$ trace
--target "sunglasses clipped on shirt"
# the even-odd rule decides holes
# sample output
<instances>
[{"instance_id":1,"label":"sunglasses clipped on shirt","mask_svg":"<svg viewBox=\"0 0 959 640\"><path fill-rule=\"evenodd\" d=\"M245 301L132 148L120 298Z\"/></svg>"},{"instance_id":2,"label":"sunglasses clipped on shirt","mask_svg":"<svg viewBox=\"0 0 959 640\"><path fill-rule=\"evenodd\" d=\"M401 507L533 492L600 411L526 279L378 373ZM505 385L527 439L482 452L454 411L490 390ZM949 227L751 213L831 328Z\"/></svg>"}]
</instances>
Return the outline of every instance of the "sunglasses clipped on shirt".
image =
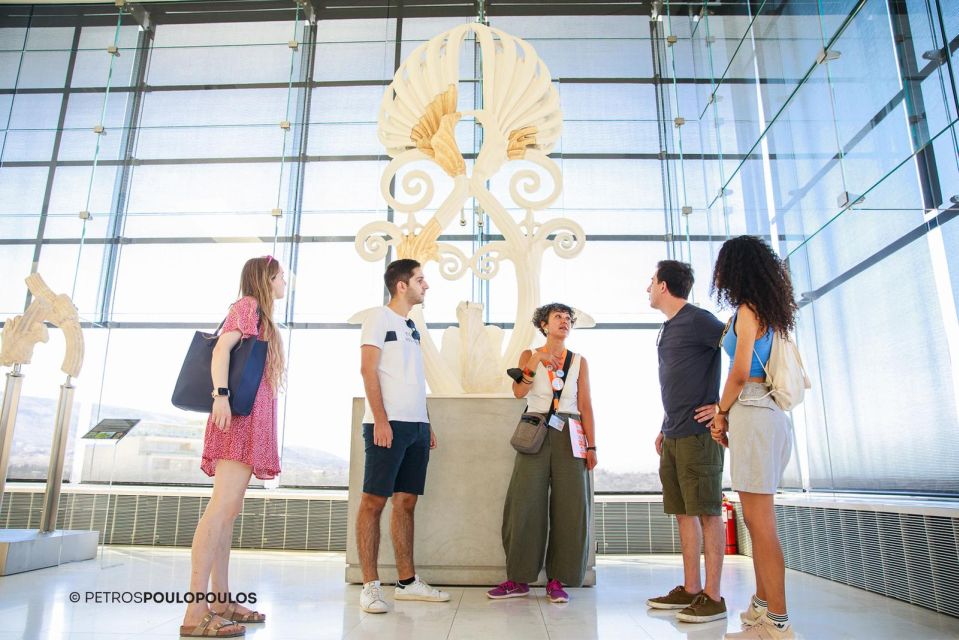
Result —
<instances>
[{"instance_id":1,"label":"sunglasses clipped on shirt","mask_svg":"<svg viewBox=\"0 0 959 640\"><path fill-rule=\"evenodd\" d=\"M406 324L411 330L411 336L416 342L420 342L420 334L416 327L416 326L412 319L406 319Z\"/></svg>"}]
</instances>

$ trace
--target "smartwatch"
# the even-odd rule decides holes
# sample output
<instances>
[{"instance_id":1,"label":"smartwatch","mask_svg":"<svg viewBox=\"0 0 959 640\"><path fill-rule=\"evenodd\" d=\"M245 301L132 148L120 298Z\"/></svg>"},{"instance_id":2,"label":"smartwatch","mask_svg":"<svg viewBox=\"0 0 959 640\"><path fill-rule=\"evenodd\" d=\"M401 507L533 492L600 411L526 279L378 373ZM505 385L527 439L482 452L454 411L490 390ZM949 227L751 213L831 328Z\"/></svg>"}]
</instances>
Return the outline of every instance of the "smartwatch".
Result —
<instances>
[{"instance_id":1,"label":"smartwatch","mask_svg":"<svg viewBox=\"0 0 959 640\"><path fill-rule=\"evenodd\" d=\"M229 388L220 387L215 389L210 395L214 398L221 397L225 397L229 398L231 394Z\"/></svg>"}]
</instances>

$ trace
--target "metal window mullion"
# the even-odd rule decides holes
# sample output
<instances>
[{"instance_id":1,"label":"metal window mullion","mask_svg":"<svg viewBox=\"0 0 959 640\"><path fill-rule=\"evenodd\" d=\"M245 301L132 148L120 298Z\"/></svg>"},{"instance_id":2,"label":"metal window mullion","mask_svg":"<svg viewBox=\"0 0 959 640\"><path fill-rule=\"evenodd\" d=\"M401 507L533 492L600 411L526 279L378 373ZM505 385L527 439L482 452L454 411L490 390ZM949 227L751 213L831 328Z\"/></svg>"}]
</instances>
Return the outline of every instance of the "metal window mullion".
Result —
<instances>
[{"instance_id":1,"label":"metal window mullion","mask_svg":"<svg viewBox=\"0 0 959 640\"><path fill-rule=\"evenodd\" d=\"M301 123L299 127L299 134L296 138L294 152L290 155L296 159L291 168L291 177L292 193L289 202L289 212L291 216L290 237L279 239L283 242L290 242L289 270L293 273L297 273L301 241L302 219L304 203L305 175L310 128L307 122L311 108L312 90L308 82L303 85L301 98L297 103L297 122ZM314 72L316 59L316 26L306 20L302 47L305 47L301 60L300 73L300 81L309 80ZM293 320L295 310L296 288L292 287L288 295L285 321L289 322Z\"/></svg>"},{"instance_id":2,"label":"metal window mullion","mask_svg":"<svg viewBox=\"0 0 959 640\"><path fill-rule=\"evenodd\" d=\"M470 37L473 39L473 73L475 82L473 86L473 111L483 111L485 102L485 89L482 47L474 32ZM472 233L472 247L474 256L487 241L490 217L479 205L478 201L474 195L473 200ZM490 281L478 277L474 272L471 276L471 294L473 301L483 304L483 321L489 324L490 318L489 289ZM484 143L485 129L474 119L473 136L473 158L478 157ZM476 21L489 27L484 0L478 0ZM487 176L483 186L488 190L491 182Z\"/></svg>"},{"instance_id":3,"label":"metal window mullion","mask_svg":"<svg viewBox=\"0 0 959 640\"><path fill-rule=\"evenodd\" d=\"M810 374L816 379L818 384L817 388L821 390L820 399L819 415L825 440L825 448L829 466L830 486L834 486L832 466L832 454L829 436L829 417L826 410L825 393L830 387L825 384L822 363L822 350L819 337L819 325L816 319L816 308L814 303L809 303L809 312L811 319L812 350L816 355L816 370ZM805 466L799 462L800 481L803 491L810 491L814 489L812 485L812 466L811 449L809 445L811 431L810 429L811 411L808 402L803 411L804 422L800 425L803 432L803 441L801 446L797 438L795 442L798 456L805 460ZM785 261L791 272L796 273L792 268L795 260L800 259L805 263L804 267L808 279L812 271L812 267L809 252L805 251L800 257L794 255L786 257ZM795 336L798 344L803 344L798 329ZM803 226L802 216L798 216L799 220L798 225Z\"/></svg>"},{"instance_id":4,"label":"metal window mullion","mask_svg":"<svg viewBox=\"0 0 959 640\"><path fill-rule=\"evenodd\" d=\"M109 321L112 313L119 262L120 246L124 232L132 175L136 160L133 154L137 144L139 129L137 125L141 117L146 74L152 49L152 30L140 30L133 66L134 74L133 92L126 111L124 126L125 134L118 155L120 159L120 170L114 181L114 190L111 204L110 217L105 236L113 240L104 251L97 304L101 323Z\"/></svg>"},{"instance_id":5,"label":"metal window mullion","mask_svg":"<svg viewBox=\"0 0 959 640\"><path fill-rule=\"evenodd\" d=\"M927 115L921 85L922 79L920 75L914 49L912 45L913 41L907 6L903 0L888 0L887 5L894 45L894 53L899 70L908 121L908 127L913 146L916 151L914 158L925 210L937 208L943 201L933 145L927 143L930 139Z\"/></svg>"},{"instance_id":6,"label":"metal window mullion","mask_svg":"<svg viewBox=\"0 0 959 640\"><path fill-rule=\"evenodd\" d=\"M298 135L294 137L294 146L290 155L291 160L290 191L287 203L289 217L288 230L290 235L286 237L274 236L274 241L288 243L289 256L288 269L294 275L297 271L300 251L305 179L306 155L309 139L309 130L308 117L311 109L312 89L309 83L302 81L311 79L315 66L317 28L315 23L305 19L301 45L302 49L298 83L291 83L291 87L303 83L301 89L302 93L296 104L298 128ZM292 332L296 298L296 286L289 287L283 323L290 332L286 345L286 362L290 362L293 338ZM288 394L283 395L283 424L279 439L279 451L281 463L283 459L286 429ZM284 529L284 546L286 533Z\"/></svg>"},{"instance_id":7,"label":"metal window mullion","mask_svg":"<svg viewBox=\"0 0 959 640\"><path fill-rule=\"evenodd\" d=\"M155 159L136 159L137 166L162 166L224 164L259 164L280 163L281 156L233 156L228 157L159 158ZM633 153L562 153L554 151L548 157L555 160L658 160L664 159L675 160L679 159L679 154L669 152L665 154L649 152ZM59 167L84 167L93 166L93 160L65 160L54 162L44 160L4 161L3 166L7 168L26 168L49 167L55 164ZM386 153L374 155L370 154L352 155L307 155L303 158L306 163L339 162L363 162L380 161L387 158ZM687 152L682 154L684 160L718 160L722 159L745 160L758 155L757 153L743 154L732 153L724 154L707 154L695 152ZM97 167L122 166L123 160L99 160ZM770 153L770 159L794 159L795 155L786 153ZM476 158L476 153L462 153L464 160L472 160ZM830 163L838 158L838 154L829 157Z\"/></svg>"},{"instance_id":8,"label":"metal window mullion","mask_svg":"<svg viewBox=\"0 0 959 640\"><path fill-rule=\"evenodd\" d=\"M403 19L400 14L396 19L396 28L394 36L394 52L393 71L394 75L399 68L402 62L402 35ZM384 270L394 258L392 246L389 246L384 259ZM396 195L396 175L391 178L389 185L389 192L391 197L395 199ZM391 223L395 222L395 212L392 206L387 202L387 221ZM384 286L383 293L383 301L384 305L388 303L390 299L390 294ZM389 20L387 22L387 35L388 37Z\"/></svg>"},{"instance_id":9,"label":"metal window mullion","mask_svg":"<svg viewBox=\"0 0 959 640\"><path fill-rule=\"evenodd\" d=\"M51 156L51 162L47 177L37 230L36 241L31 267L31 274L37 272L39 262L42 249L42 241L45 229L56 171L58 159L68 104L67 96L64 90ZM75 27L67 71L64 84L64 89L68 88L71 84L79 46L80 32L80 27ZM28 291L25 299L24 310L28 307L32 300L32 294ZM26 35L24 45L26 46Z\"/></svg>"},{"instance_id":10,"label":"metal window mullion","mask_svg":"<svg viewBox=\"0 0 959 640\"><path fill-rule=\"evenodd\" d=\"M7 142L9 138L9 132L18 88L20 84L20 80L27 51L26 45L30 27L30 18L28 18L26 29L24 31L23 41L19 53L19 59L17 63L17 71L15 76L13 89L9 90L11 97L9 108L7 112L3 129L4 133L3 141L0 145L0 165L6 165L2 161L4 157ZM34 9L31 5L30 12L32 18Z\"/></svg>"},{"instance_id":11,"label":"metal window mullion","mask_svg":"<svg viewBox=\"0 0 959 640\"><path fill-rule=\"evenodd\" d=\"M768 136L764 136L759 144L763 176L763 191L767 213L766 220L770 236L774 238L780 238L778 216L774 191L776 187L773 181L773 174L770 157ZM753 75L756 81L755 90L757 113L760 129L764 131L767 127L766 115L763 100L762 88L759 82L761 76L760 67L760 50L757 46L753 26L749 27L749 40L752 51L753 66L752 64ZM773 247L781 257L786 255L788 251L784 241L775 243ZM748 196L744 189L743 199L745 204ZM748 211L749 207L747 203L744 208Z\"/></svg>"},{"instance_id":12,"label":"metal window mullion","mask_svg":"<svg viewBox=\"0 0 959 640\"><path fill-rule=\"evenodd\" d=\"M956 75L953 68L951 55L953 50L953 45L957 39L950 41L945 30L945 22L940 0L934 0L938 22L938 30L945 48L944 63L948 69L949 85L952 89L953 105L955 113L959 114L959 92L957 92L956 79Z\"/></svg>"},{"instance_id":13,"label":"metal window mullion","mask_svg":"<svg viewBox=\"0 0 959 640\"><path fill-rule=\"evenodd\" d=\"M262 236L183 236L181 237L124 237L88 238L85 243L91 245L108 245L112 244L133 245L140 244L161 245L212 244L254 244L267 242ZM668 240L667 234L647 234L610 233L606 234L587 234L587 239L591 242L664 242ZM303 244L324 243L355 243L355 236L333 236L291 235L278 237L278 242ZM47 238L40 242L45 245L72 245L81 243L80 238ZM704 234L690 234L689 238L693 242L712 242L726 238L724 235ZM468 234L441 234L437 240L444 242L468 241L473 237ZM0 246L20 246L36 244L36 240L32 238L20 239L0 240ZM788 235L782 234L776 238L768 234L758 234L759 237L769 241L786 239ZM488 234L484 237L489 241L502 241L505 237L501 234ZM548 234L547 238L552 241L557 234ZM803 239L802 234L794 234L798 238Z\"/></svg>"},{"instance_id":14,"label":"metal window mullion","mask_svg":"<svg viewBox=\"0 0 959 640\"><path fill-rule=\"evenodd\" d=\"M673 224L670 203L670 175L668 162L664 155L668 150L668 129L662 73L662 63L660 56L658 36L659 32L656 21L650 20L650 43L654 77L655 78L654 89L658 123L657 130L660 155L661 188L663 201L665 238L667 258L675 258Z\"/></svg>"},{"instance_id":15,"label":"metal window mullion","mask_svg":"<svg viewBox=\"0 0 959 640\"><path fill-rule=\"evenodd\" d=\"M294 225L293 216L287 216L285 220L282 214L284 187L286 194L286 206L288 214L296 195L292 187L295 183L292 173L297 168L292 165L290 174L285 181L287 165L298 164L299 159L298 138L293 135L290 112L293 105L299 111L300 107L299 103L293 104L294 78L298 76L296 69L296 57L300 50L299 40L302 36L300 31L301 19L308 29L309 21L306 17L305 5L298 0L294 17L292 39L288 42L290 54L289 70L284 88L286 89L286 104L280 125L282 131L279 161L279 172L273 213L274 217L274 231L271 255L277 254L281 225L285 223L287 233ZM300 55L299 76L303 71L303 55ZM307 122L294 120L299 128L307 126ZM292 140L293 148L288 150L288 143ZM283 312L289 309L288 299Z\"/></svg>"},{"instance_id":16,"label":"metal window mullion","mask_svg":"<svg viewBox=\"0 0 959 640\"><path fill-rule=\"evenodd\" d=\"M686 171L683 148L682 127L674 126L670 138L673 142L677 158L673 163L675 176L674 187L675 201L669 203L673 210L673 216L676 229L685 239L677 241L680 251L680 256L690 263L692 262L691 247L689 240L689 216L681 213L688 204L687 198ZM678 37L673 44L667 44L663 51L665 66L669 73L669 78L668 82L670 91L665 92L667 96L671 94L674 120L674 124L681 121L682 113L676 78L676 50L678 43ZM672 28L672 16L667 13L667 17L659 24L665 25L665 34L667 40L674 35ZM677 206L679 213L677 217Z\"/></svg>"}]
</instances>

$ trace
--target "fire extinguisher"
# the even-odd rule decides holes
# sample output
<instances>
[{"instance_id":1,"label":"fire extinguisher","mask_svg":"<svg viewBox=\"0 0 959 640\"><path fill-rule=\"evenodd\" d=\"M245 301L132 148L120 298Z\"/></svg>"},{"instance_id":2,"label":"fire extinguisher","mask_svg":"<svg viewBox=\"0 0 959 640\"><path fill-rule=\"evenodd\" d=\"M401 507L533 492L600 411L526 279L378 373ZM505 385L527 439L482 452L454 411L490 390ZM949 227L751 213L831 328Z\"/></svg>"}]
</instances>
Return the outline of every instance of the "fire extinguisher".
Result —
<instances>
[{"instance_id":1,"label":"fire extinguisher","mask_svg":"<svg viewBox=\"0 0 959 640\"><path fill-rule=\"evenodd\" d=\"M736 528L735 510L733 503L723 494L722 505L722 514L726 532L726 542L725 555L738 555Z\"/></svg>"}]
</instances>

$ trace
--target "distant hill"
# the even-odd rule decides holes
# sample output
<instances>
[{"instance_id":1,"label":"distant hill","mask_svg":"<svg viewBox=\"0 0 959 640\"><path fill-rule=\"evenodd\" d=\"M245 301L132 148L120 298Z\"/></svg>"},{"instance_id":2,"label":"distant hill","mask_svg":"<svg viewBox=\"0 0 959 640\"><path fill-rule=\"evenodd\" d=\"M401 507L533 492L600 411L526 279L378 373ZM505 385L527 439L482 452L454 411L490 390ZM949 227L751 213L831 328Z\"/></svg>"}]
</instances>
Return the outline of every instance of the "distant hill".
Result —
<instances>
[{"instance_id":1,"label":"distant hill","mask_svg":"<svg viewBox=\"0 0 959 640\"><path fill-rule=\"evenodd\" d=\"M46 478L56 410L56 400L24 396L20 400L7 478L19 480L41 480ZM199 452L205 426L202 414L161 413L108 405L92 405L88 424L95 424L98 418L140 418L140 422L123 443L125 451L138 451L128 446L134 441L154 436L181 438L186 442L194 442ZM314 447L288 446L283 454L282 460L283 472L281 483L309 486L347 486L349 461L339 456ZM72 417L65 464L66 474L72 469L74 440L77 432L79 404L75 404ZM153 482L183 482L182 477L158 478L155 471L150 474ZM135 478L117 477L118 481L135 481Z\"/></svg>"}]
</instances>

